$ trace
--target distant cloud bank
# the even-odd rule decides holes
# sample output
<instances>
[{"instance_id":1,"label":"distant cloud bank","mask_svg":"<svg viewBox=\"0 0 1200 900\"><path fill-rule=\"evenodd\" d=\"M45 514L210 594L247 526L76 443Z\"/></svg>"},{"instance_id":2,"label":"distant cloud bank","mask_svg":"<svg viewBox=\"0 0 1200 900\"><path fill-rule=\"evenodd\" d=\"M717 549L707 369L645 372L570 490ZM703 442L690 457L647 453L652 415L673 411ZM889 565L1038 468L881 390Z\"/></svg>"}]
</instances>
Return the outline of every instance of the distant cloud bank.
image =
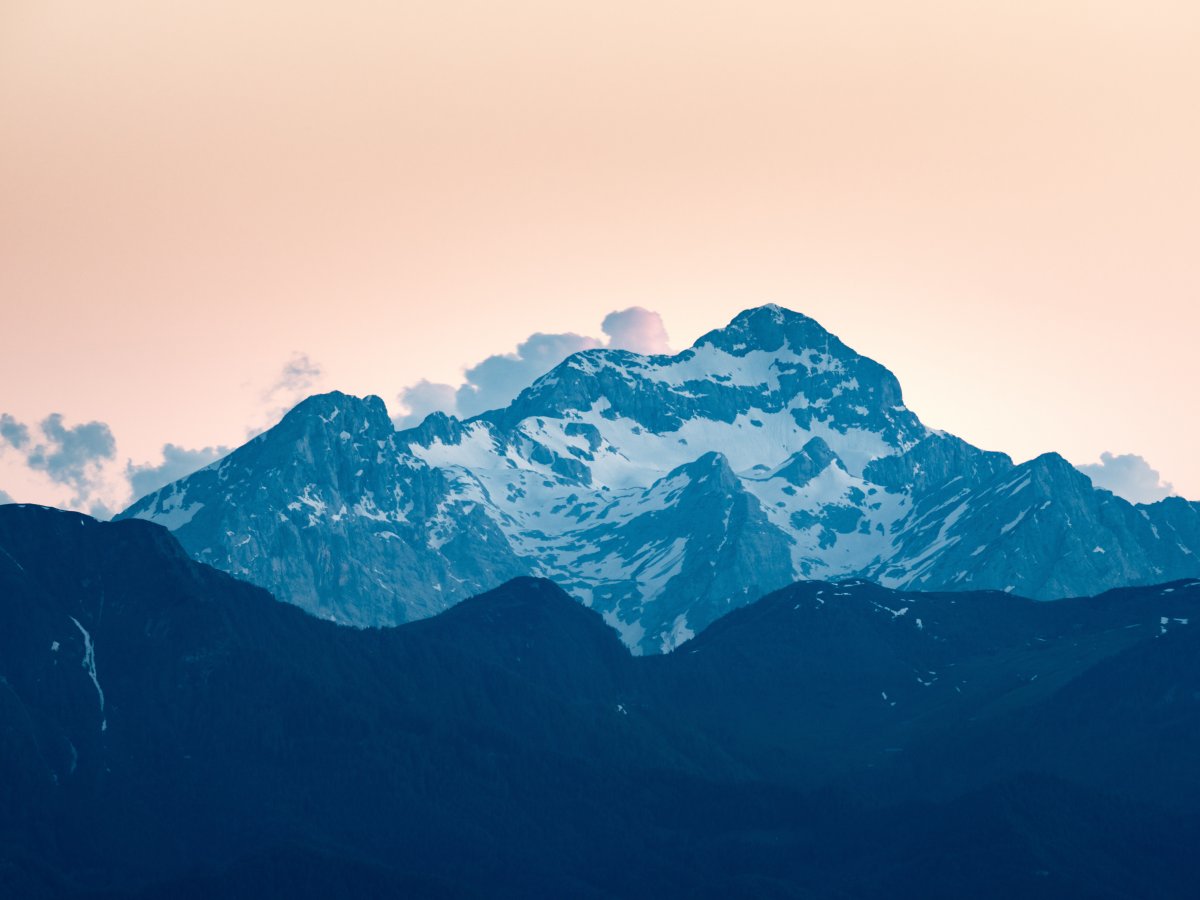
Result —
<instances>
[{"instance_id":1,"label":"distant cloud bank","mask_svg":"<svg viewBox=\"0 0 1200 900\"><path fill-rule=\"evenodd\" d=\"M109 426L104 422L92 421L68 427L60 413L51 413L36 426L40 436L35 442L33 429L8 414L0 415L0 441L23 455L25 464L31 470L43 473L54 483L68 488L71 492L70 504L77 508L85 508L93 515L104 518L112 514L106 503L93 496L103 482L103 465L116 456L116 442Z\"/></svg>"},{"instance_id":2,"label":"distant cloud bank","mask_svg":"<svg viewBox=\"0 0 1200 900\"><path fill-rule=\"evenodd\" d=\"M466 381L456 392L456 414L464 418L505 405L534 380L557 365L573 353L604 346L600 340L571 333L552 334L535 333L518 345L515 353L491 355L465 372Z\"/></svg>"},{"instance_id":3,"label":"distant cloud bank","mask_svg":"<svg viewBox=\"0 0 1200 900\"><path fill-rule=\"evenodd\" d=\"M29 443L29 427L19 422L8 413L0 415L0 440L21 451Z\"/></svg>"},{"instance_id":4,"label":"distant cloud bank","mask_svg":"<svg viewBox=\"0 0 1200 900\"><path fill-rule=\"evenodd\" d=\"M134 498L139 498L159 489L204 467L229 453L231 448L222 446L191 449L168 443L162 447L163 461L160 465L149 464L135 465L129 460L126 465L126 474L129 480Z\"/></svg>"},{"instance_id":5,"label":"distant cloud bank","mask_svg":"<svg viewBox=\"0 0 1200 900\"><path fill-rule=\"evenodd\" d=\"M607 340L573 333L534 333L519 344L514 352L492 355L465 371L463 384L459 386L422 380L402 390L397 398L403 411L394 418L398 428L414 427L432 412L439 411L464 419L508 404L526 387L575 352L599 348L620 349L651 355L671 352L666 329L659 313L639 307L631 307L607 314L600 327Z\"/></svg>"},{"instance_id":6,"label":"distant cloud bank","mask_svg":"<svg viewBox=\"0 0 1200 900\"><path fill-rule=\"evenodd\" d=\"M105 520L130 502L200 469L229 453L231 448L224 446L187 447L169 442L161 446L161 460L136 463L131 459L118 460L117 443L109 424L99 420L68 426L61 413L52 413L34 427L7 413L0 414L0 452L16 453L26 470L43 475L50 485L67 489L55 499L55 505L76 509ZM284 363L277 377L261 394L264 424L247 429L249 438L273 424L288 410L317 388L323 375L322 366L303 353L296 353ZM0 491L0 503L15 502L7 491Z\"/></svg>"},{"instance_id":7,"label":"distant cloud bank","mask_svg":"<svg viewBox=\"0 0 1200 900\"><path fill-rule=\"evenodd\" d=\"M321 364L313 360L306 353L295 353L283 366L278 377L262 394L262 401L266 409L265 421L268 427L275 424L281 416L292 408L301 400L313 393L320 383L324 373ZM264 430L260 428L251 432Z\"/></svg>"},{"instance_id":8,"label":"distant cloud bank","mask_svg":"<svg viewBox=\"0 0 1200 900\"><path fill-rule=\"evenodd\" d=\"M601 329L609 338L608 347L615 349L624 349L647 355L654 355L670 353L668 335L660 314L641 307L631 307L621 311L615 311L607 315L601 324Z\"/></svg>"},{"instance_id":9,"label":"distant cloud bank","mask_svg":"<svg viewBox=\"0 0 1200 900\"><path fill-rule=\"evenodd\" d=\"M1174 487L1171 483L1163 481L1159 472L1152 467L1144 457L1134 454L1115 455L1107 451L1101 454L1101 463L1076 465L1077 469L1089 477L1095 486L1108 490L1132 502L1139 503L1155 502L1175 493Z\"/></svg>"}]
</instances>

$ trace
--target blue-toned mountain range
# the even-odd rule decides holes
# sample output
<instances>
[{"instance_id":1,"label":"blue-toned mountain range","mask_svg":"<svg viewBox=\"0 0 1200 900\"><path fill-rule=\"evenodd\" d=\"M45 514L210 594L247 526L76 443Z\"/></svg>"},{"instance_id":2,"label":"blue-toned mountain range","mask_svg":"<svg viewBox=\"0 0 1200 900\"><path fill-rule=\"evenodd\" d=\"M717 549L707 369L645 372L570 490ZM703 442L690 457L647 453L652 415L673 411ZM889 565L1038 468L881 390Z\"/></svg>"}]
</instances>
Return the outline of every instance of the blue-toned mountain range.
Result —
<instances>
[{"instance_id":1,"label":"blue-toned mountain range","mask_svg":"<svg viewBox=\"0 0 1200 900\"><path fill-rule=\"evenodd\" d=\"M149 519L169 527L192 556L263 587L320 617L356 625L388 625L423 618L519 575L547 576L603 617L637 653L669 652L728 611L799 579L865 578L894 589L1001 590L1041 599L1097 594L1109 588L1200 576L1200 504L1174 498L1138 506L1094 486L1062 457L1052 452L1021 464L925 426L904 403L900 383L884 366L856 352L809 317L772 305L746 311L675 356L647 356L604 348L576 353L523 391L509 406L463 421L436 412L415 428L396 430L381 399L333 393L309 397L274 427L214 464L137 501L120 516Z\"/></svg>"}]
</instances>

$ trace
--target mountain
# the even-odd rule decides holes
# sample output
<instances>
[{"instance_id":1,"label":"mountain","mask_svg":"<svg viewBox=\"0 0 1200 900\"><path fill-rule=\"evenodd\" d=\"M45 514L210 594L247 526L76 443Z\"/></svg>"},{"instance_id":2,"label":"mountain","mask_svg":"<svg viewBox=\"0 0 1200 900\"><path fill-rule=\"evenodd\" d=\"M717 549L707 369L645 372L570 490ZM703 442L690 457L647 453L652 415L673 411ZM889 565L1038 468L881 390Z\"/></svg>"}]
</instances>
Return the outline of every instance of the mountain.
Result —
<instances>
[{"instance_id":1,"label":"mountain","mask_svg":"<svg viewBox=\"0 0 1200 900\"><path fill-rule=\"evenodd\" d=\"M391 629L349 629L322 622L188 556L164 528L137 520L109 523L41 507L0 506L0 895L26 897L491 896L666 897L1192 897L1195 846L1200 834L1200 776L1193 762L1200 729L1200 581L1185 581L1045 604L999 592L896 592L864 581L795 584L730 612L673 654L633 657L598 615L544 580L521 577L435 617Z\"/></svg>"},{"instance_id":2,"label":"mountain","mask_svg":"<svg viewBox=\"0 0 1200 900\"><path fill-rule=\"evenodd\" d=\"M798 579L869 578L891 588L1006 590L1045 600L1200 575L1200 505L1176 498L1138 507L1100 489L1055 453L1021 464L927 427L904 405L899 381L882 365L857 353L810 318L773 305L747 311L677 355L649 357L605 348L575 354L526 389L509 406L463 421L436 412L415 428L395 431L381 400L334 393L308 398L270 430L207 468L137 501L120 517L149 519L170 528L193 557L251 581L316 615L356 626L394 624L428 616L518 575L548 576L605 618L637 652L670 651L728 611Z\"/></svg>"},{"instance_id":3,"label":"mountain","mask_svg":"<svg viewBox=\"0 0 1200 900\"><path fill-rule=\"evenodd\" d=\"M620 790L634 758L650 765L671 759L653 733L615 741L611 734L630 657L611 629L548 582L518 581L455 608L452 618L423 621L403 630L353 630L315 619L249 585L190 559L165 529L142 521L99 523L82 515L32 507L4 506L0 514L0 896L257 895L241 883L267 878L274 892L329 896L308 880L326 884L335 896L375 892L422 896L478 895L489 882L502 887L495 896L529 896L532 892L597 897L595 889L574 890L572 842L583 828L612 851L629 853L601 816L593 823L564 785L579 783L593 806L603 798L599 777ZM238 891L196 888L209 878L238 881ZM541 816L564 823L559 837Z\"/></svg>"}]
</instances>

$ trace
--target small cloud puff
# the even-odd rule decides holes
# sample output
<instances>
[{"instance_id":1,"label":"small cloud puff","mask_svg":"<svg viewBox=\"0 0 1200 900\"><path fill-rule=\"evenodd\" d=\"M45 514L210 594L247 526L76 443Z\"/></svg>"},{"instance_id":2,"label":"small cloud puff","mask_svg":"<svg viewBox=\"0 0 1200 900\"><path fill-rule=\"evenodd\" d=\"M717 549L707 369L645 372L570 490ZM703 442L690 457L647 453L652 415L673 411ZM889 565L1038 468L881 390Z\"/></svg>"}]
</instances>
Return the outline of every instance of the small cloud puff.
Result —
<instances>
[{"instance_id":1,"label":"small cloud puff","mask_svg":"<svg viewBox=\"0 0 1200 900\"><path fill-rule=\"evenodd\" d=\"M29 428L9 414L0 414L0 440L19 450L23 449L29 442Z\"/></svg>"},{"instance_id":2,"label":"small cloud puff","mask_svg":"<svg viewBox=\"0 0 1200 900\"><path fill-rule=\"evenodd\" d=\"M70 505L76 508L85 508L96 517L109 517L111 508L93 495L104 486L104 464L116 457L116 443L110 427L105 422L93 421L67 427L61 413L52 413L39 423L40 439L34 444L31 428L8 414L0 415L0 437L5 445L12 447L24 456L25 465L31 470L43 473L54 483L72 490Z\"/></svg>"},{"instance_id":3,"label":"small cloud puff","mask_svg":"<svg viewBox=\"0 0 1200 900\"><path fill-rule=\"evenodd\" d=\"M518 345L515 353L493 355L465 371L466 381L456 392L457 414L463 418L506 405L537 378L549 371L573 353L602 346L600 340L571 333L551 334L535 333Z\"/></svg>"},{"instance_id":4,"label":"small cloud puff","mask_svg":"<svg viewBox=\"0 0 1200 900\"><path fill-rule=\"evenodd\" d=\"M105 422L93 421L70 427L64 426L62 414L52 413L39 424L46 442L40 442L27 453L26 462L31 469L43 471L55 482L69 486L76 492L75 503L84 503L95 485L99 467L103 462L115 458L116 442L111 430Z\"/></svg>"},{"instance_id":5,"label":"small cloud puff","mask_svg":"<svg viewBox=\"0 0 1200 900\"><path fill-rule=\"evenodd\" d=\"M319 382L323 374L322 366L303 353L295 353L284 365L277 380L263 393L263 400L269 403L286 404L288 408L311 393L312 388Z\"/></svg>"},{"instance_id":6,"label":"small cloud puff","mask_svg":"<svg viewBox=\"0 0 1200 900\"><path fill-rule=\"evenodd\" d=\"M520 344L514 353L492 355L465 371L465 382L460 387L423 380L402 390L397 398L406 411L394 419L398 428L417 426L430 412L441 411L465 419L485 411L506 405L526 387L574 352L604 346L600 340L571 333L550 334L535 333Z\"/></svg>"},{"instance_id":7,"label":"small cloud puff","mask_svg":"<svg viewBox=\"0 0 1200 900\"><path fill-rule=\"evenodd\" d=\"M459 387L424 380L402 390L397 398L404 411L393 420L398 428L416 427L431 412L440 411L464 419L508 404L526 387L576 352L605 347L647 354L670 353L665 327L658 313L637 306L611 313L603 319L602 330L608 340L570 333L535 333L518 345L515 352L490 356L464 372L465 382Z\"/></svg>"},{"instance_id":8,"label":"small cloud puff","mask_svg":"<svg viewBox=\"0 0 1200 900\"><path fill-rule=\"evenodd\" d=\"M117 443L107 422L93 421L68 427L61 413L52 413L34 429L7 413L0 414L0 452L14 450L28 469L42 474L54 484L70 488L70 499L54 499L57 504L84 511L98 518L108 518L131 497L136 500L196 471L230 452L227 446L191 448L169 443L162 446L162 463L135 464L127 458L123 469L117 461ZM267 425L275 423L281 415L310 393L322 378L323 368L304 353L296 353L284 364L276 379L261 394ZM7 493L0 492L0 502L13 502ZM262 427L247 430L251 437L263 431Z\"/></svg>"},{"instance_id":9,"label":"small cloud puff","mask_svg":"<svg viewBox=\"0 0 1200 900\"><path fill-rule=\"evenodd\" d=\"M601 329L609 338L608 346L614 349L623 349L646 355L667 354L671 352L666 329L660 314L641 307L631 307L625 310L609 313L602 322Z\"/></svg>"},{"instance_id":10,"label":"small cloud puff","mask_svg":"<svg viewBox=\"0 0 1200 900\"><path fill-rule=\"evenodd\" d=\"M1134 503L1148 503L1155 502L1175 493L1173 484L1162 480L1159 472L1153 468L1144 457L1134 454L1115 455L1107 451L1102 453L1100 463L1076 465L1077 469L1089 477L1095 486L1108 490Z\"/></svg>"},{"instance_id":11,"label":"small cloud puff","mask_svg":"<svg viewBox=\"0 0 1200 900\"><path fill-rule=\"evenodd\" d=\"M415 384L405 388L399 393L399 401L406 411L403 415L396 417L395 422L398 427L405 428L417 425L433 412L442 411L453 413L457 412L457 389L451 385L431 382L423 379Z\"/></svg>"},{"instance_id":12,"label":"small cloud puff","mask_svg":"<svg viewBox=\"0 0 1200 900\"><path fill-rule=\"evenodd\" d=\"M296 352L283 366L278 377L261 395L263 407L261 423L247 430L247 437L253 437L275 424L298 403L315 392L324 376L323 366L304 353Z\"/></svg>"},{"instance_id":13,"label":"small cloud puff","mask_svg":"<svg viewBox=\"0 0 1200 900\"><path fill-rule=\"evenodd\" d=\"M223 447L186 448L168 442L162 447L163 463L156 465L150 464L134 465L130 460L126 465L126 473L135 499L143 497L177 480L193 473L229 453L231 448Z\"/></svg>"}]
</instances>

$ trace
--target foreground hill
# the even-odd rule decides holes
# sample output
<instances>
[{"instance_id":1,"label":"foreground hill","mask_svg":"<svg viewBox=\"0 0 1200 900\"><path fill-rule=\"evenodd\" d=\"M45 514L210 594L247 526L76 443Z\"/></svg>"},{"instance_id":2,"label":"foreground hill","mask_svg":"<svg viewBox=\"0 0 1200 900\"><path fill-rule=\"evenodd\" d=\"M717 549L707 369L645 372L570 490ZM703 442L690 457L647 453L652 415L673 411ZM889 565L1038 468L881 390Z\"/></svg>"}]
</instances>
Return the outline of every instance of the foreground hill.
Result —
<instances>
[{"instance_id":1,"label":"foreground hill","mask_svg":"<svg viewBox=\"0 0 1200 900\"><path fill-rule=\"evenodd\" d=\"M1096 594L1114 587L1200 576L1200 506L1177 498L1138 507L1099 489L1061 457L1051 453L1022 464L925 427L904 404L896 376L802 315L770 305L745 312L675 356L648 357L623 351L593 350L575 354L520 394L510 406L463 421L435 413L416 428L396 432L380 399L330 394L308 398L270 430L211 466L137 501L122 516L149 519L170 528L192 556L259 585L319 616L357 625L389 625L425 617L519 575L547 576L602 615L638 653L669 651L735 607L797 580L863 576L897 589L1005 590L1040 599Z\"/></svg>"},{"instance_id":2,"label":"foreground hill","mask_svg":"<svg viewBox=\"0 0 1200 900\"><path fill-rule=\"evenodd\" d=\"M1200 630L1195 626L1200 584L1190 581L1045 604L997 592L899 593L864 582L794 584L728 615L671 655L633 658L602 619L547 581L520 578L431 619L394 629L354 630L319 621L187 556L164 528L138 520L106 524L54 509L8 506L0 509L0 885L5 896L456 896L1077 897L1191 897L1200 815Z\"/></svg>"}]
</instances>

